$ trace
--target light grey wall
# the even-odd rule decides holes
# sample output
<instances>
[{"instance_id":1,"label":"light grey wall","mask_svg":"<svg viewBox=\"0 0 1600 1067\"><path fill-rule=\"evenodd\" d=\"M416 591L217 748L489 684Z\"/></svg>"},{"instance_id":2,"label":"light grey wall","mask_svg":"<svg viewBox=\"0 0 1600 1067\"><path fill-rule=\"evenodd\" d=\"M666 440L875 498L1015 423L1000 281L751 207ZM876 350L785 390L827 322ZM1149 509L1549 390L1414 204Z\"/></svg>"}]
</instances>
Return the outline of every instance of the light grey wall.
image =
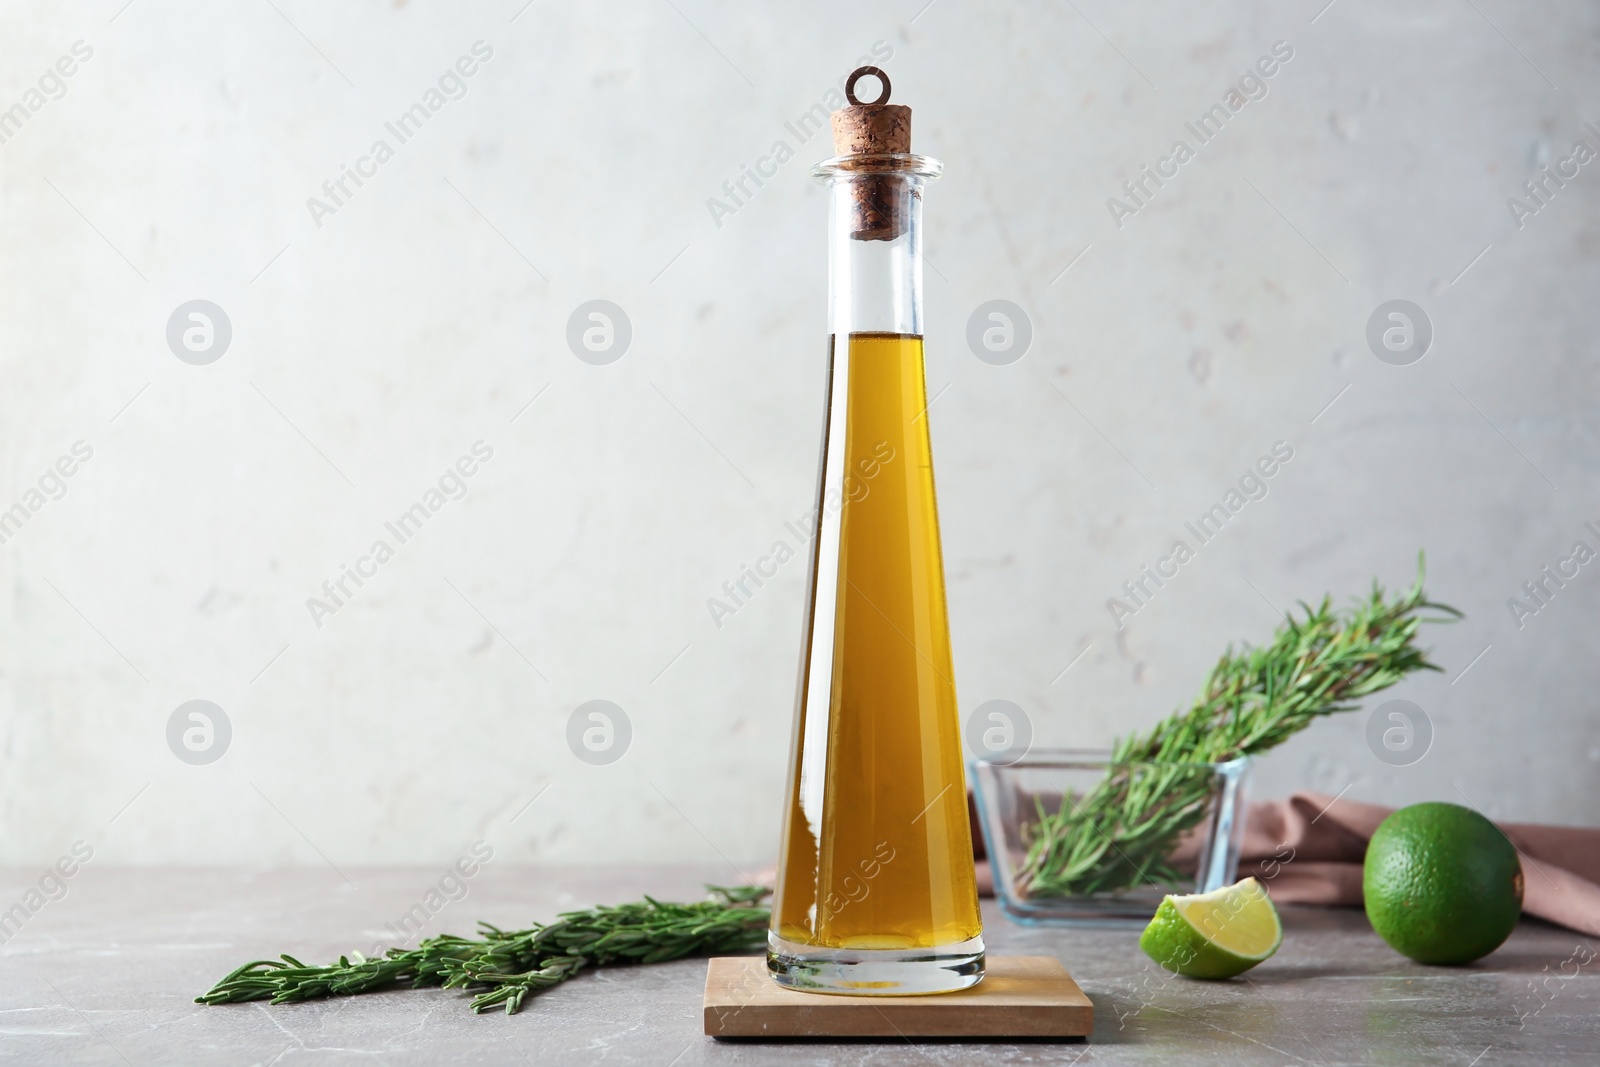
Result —
<instances>
[{"instance_id":1,"label":"light grey wall","mask_svg":"<svg viewBox=\"0 0 1600 1067\"><path fill-rule=\"evenodd\" d=\"M801 566L792 563L718 627L706 604L809 508L820 421L824 322L824 200L805 173L829 148L788 128L877 45L923 150L949 167L928 197L928 367L961 708L1005 698L1027 710L1039 744L1100 745L1187 699L1227 641L1264 638L1294 600L1406 582L1426 547L1431 591L1469 616L1429 636L1444 671L1396 690L1426 711L1436 736L1420 762L1390 767L1368 749L1365 711L1317 727L1265 763L1262 793L1311 787L1384 802L1466 798L1498 817L1592 823L1597 793L1596 563L1519 626L1506 601L1580 539L1600 549L1596 433L1600 165L1588 164L1520 227L1506 203L1543 162L1558 166L1576 139L1600 150L1599 11L1591 4L1310 2L1219 5L713 4L705 3L253 4L112 0L68 9L4 4L0 105L13 106L81 39L93 55L0 146L3 508L81 440L93 454L0 550L0 861L47 862L82 837L108 862L445 862L483 837L507 860L766 860L774 851L799 637ZM1294 459L1121 630L1105 604L1279 440ZM1373 309L1393 298L1418 302L1436 331L1426 358L1405 367L1379 362L1364 337ZM968 350L968 316L992 298L1019 304L1034 330L1024 359L994 367ZM619 762L590 766L568 750L568 717L593 698L625 709L633 739ZM615 364L582 363L565 342L573 309L599 298L625 309L633 339ZM233 736L220 761L190 766L168 749L168 718L194 698L224 708ZM188 365L168 347L167 319L194 298L223 308L233 339L215 363ZM1280 40L1294 53L1208 145L1185 130ZM494 453L406 545L383 530L481 440ZM493 52L407 144L385 129L480 40ZM1119 226L1107 201L1182 137L1196 155ZM314 622L306 602L383 537L397 552L335 612ZM306 204L382 138L395 153L329 215ZM783 142L795 154L736 206L721 189Z\"/></svg>"}]
</instances>

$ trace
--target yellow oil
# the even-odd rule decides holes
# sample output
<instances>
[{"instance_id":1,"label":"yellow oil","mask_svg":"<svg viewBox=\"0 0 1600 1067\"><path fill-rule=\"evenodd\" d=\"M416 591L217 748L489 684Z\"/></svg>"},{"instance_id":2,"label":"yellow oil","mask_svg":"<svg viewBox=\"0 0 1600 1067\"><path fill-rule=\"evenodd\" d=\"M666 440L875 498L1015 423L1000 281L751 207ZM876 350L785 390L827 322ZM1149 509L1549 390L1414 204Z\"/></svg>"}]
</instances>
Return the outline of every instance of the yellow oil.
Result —
<instances>
[{"instance_id":1,"label":"yellow oil","mask_svg":"<svg viewBox=\"0 0 1600 1067\"><path fill-rule=\"evenodd\" d=\"M825 730L806 730L806 717L820 711L801 705L773 924L778 936L798 944L828 948L895 949L951 945L976 937L982 932L976 891L930 448L922 339L912 335L864 333L849 337L847 380L848 400L837 586L823 586L833 575L821 574L815 595L836 597L832 689ZM823 776L819 806L814 783Z\"/></svg>"}]
</instances>

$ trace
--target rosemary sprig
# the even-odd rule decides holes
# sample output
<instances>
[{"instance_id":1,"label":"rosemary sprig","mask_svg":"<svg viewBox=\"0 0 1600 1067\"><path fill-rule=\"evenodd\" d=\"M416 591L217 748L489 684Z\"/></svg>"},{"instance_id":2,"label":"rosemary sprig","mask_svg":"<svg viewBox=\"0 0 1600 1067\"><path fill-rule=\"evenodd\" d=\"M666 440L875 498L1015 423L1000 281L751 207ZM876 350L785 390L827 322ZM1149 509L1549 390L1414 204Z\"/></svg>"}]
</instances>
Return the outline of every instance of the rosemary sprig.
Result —
<instances>
[{"instance_id":1,"label":"rosemary sprig","mask_svg":"<svg viewBox=\"0 0 1600 1067\"><path fill-rule=\"evenodd\" d=\"M1268 645L1224 652L1191 707L1114 744L1112 763L1137 765L1115 768L1080 798L1066 797L1053 813L1035 796L1037 822L1028 827L1028 852L1016 878L1023 891L1035 897L1070 896L1179 882L1181 875L1166 862L1182 835L1208 817L1213 774L1191 765L1221 762L1270 750L1321 717L1355 709L1362 698L1391 686L1415 670L1439 670L1414 643L1421 623L1461 618L1457 609L1428 600L1423 590L1424 560L1419 554L1417 580L1391 600L1375 580L1369 595L1341 614L1326 596L1316 608L1301 601L1302 619L1291 611Z\"/></svg>"},{"instance_id":2,"label":"rosemary sprig","mask_svg":"<svg viewBox=\"0 0 1600 1067\"><path fill-rule=\"evenodd\" d=\"M477 940L447 934L423 940L414 950L390 948L383 957L368 959L358 952L328 966L309 966L286 954L279 960L255 960L236 969L195 1001L210 1005L265 999L275 1004L380 991L401 986L467 988L477 992L470 1005L475 1013L503 1004L506 1014L515 1013L526 999L571 978L585 967L629 963L649 963L694 956L748 952L763 942L771 911L762 902L770 890L759 886L729 887L708 886L712 899L694 903L659 902L647 896L642 901L564 913L554 923L508 932L483 922Z\"/></svg>"}]
</instances>

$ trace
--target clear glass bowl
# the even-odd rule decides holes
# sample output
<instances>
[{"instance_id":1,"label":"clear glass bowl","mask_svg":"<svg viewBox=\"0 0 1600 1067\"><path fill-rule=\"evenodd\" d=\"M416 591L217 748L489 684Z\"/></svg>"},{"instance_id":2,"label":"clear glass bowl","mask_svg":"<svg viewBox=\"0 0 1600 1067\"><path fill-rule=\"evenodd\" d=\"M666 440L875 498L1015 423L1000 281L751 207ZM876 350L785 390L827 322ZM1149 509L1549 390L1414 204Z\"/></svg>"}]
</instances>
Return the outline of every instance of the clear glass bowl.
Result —
<instances>
[{"instance_id":1,"label":"clear glass bowl","mask_svg":"<svg viewBox=\"0 0 1600 1067\"><path fill-rule=\"evenodd\" d=\"M1016 757L1004 753L972 765L980 824L998 900L1008 918L1024 923L1100 926L1144 924L1167 893L1206 892L1235 882L1242 840L1250 759L1246 757L1223 763L1118 763L1107 750L1040 749Z\"/></svg>"}]
</instances>

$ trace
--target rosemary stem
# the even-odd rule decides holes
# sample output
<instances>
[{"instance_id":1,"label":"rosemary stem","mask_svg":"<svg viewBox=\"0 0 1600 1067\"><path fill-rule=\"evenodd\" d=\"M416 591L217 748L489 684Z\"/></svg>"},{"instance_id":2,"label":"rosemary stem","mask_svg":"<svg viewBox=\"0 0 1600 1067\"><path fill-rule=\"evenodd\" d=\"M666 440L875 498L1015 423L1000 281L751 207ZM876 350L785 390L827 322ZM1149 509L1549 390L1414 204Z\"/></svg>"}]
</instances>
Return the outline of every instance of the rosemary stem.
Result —
<instances>
[{"instance_id":1,"label":"rosemary stem","mask_svg":"<svg viewBox=\"0 0 1600 1067\"><path fill-rule=\"evenodd\" d=\"M1148 884L1174 884L1181 876L1166 861L1180 841L1209 818L1215 776L1208 765L1271 750L1322 717L1355 709L1360 699L1389 687L1416 670L1440 670L1415 643L1421 624L1461 618L1456 609L1429 600L1423 590L1424 562L1419 553L1416 581L1391 598L1375 581L1369 594L1341 613L1327 596L1315 607L1301 601L1299 618L1292 610L1266 646L1225 650L1191 705L1148 729L1117 740L1107 775L1080 795L1066 795L1052 812L1040 797L1033 797L1037 820L1023 831L1028 850L1016 876L1019 887L1031 897L1055 897L1121 891Z\"/></svg>"}]
</instances>

